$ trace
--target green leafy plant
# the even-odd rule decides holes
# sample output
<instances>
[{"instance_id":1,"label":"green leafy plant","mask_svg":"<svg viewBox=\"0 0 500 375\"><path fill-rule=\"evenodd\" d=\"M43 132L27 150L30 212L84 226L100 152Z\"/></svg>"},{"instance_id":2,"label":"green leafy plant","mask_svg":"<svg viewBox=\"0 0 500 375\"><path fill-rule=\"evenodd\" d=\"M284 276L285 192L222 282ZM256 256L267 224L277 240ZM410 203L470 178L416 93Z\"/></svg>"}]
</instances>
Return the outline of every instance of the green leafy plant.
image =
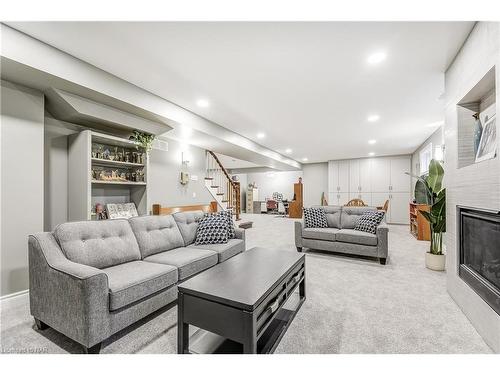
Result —
<instances>
[{"instance_id":1,"label":"green leafy plant","mask_svg":"<svg viewBox=\"0 0 500 375\"><path fill-rule=\"evenodd\" d=\"M429 165L429 174L425 177L413 175L418 181L415 187L415 192L417 203L427 203L430 207L430 212L420 211L424 218L429 222L431 231L431 236L430 253L437 255L442 255L442 239L443 235L446 231L446 189L442 187L442 182L444 175L444 170L439 161L432 159ZM418 199L416 194L419 194ZM425 200L425 202L418 202L421 201Z\"/></svg>"},{"instance_id":2,"label":"green leafy plant","mask_svg":"<svg viewBox=\"0 0 500 375\"><path fill-rule=\"evenodd\" d=\"M145 152L149 154L150 150L151 152L153 142L156 138L156 136L152 134L144 133L137 130L134 130L132 135L131 135L129 139L139 144L135 148L139 149L139 145L145 150Z\"/></svg>"}]
</instances>

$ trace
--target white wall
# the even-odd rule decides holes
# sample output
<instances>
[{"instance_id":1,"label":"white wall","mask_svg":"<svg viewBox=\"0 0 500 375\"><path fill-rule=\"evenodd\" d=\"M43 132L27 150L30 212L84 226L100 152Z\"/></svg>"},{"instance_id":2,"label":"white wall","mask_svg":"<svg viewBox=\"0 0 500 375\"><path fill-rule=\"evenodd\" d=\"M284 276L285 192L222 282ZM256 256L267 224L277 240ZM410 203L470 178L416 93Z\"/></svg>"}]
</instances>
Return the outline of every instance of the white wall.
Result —
<instances>
[{"instance_id":1,"label":"white wall","mask_svg":"<svg viewBox=\"0 0 500 375\"><path fill-rule=\"evenodd\" d=\"M247 180L248 184L255 182L259 190L259 200L263 201L267 198L272 198L273 192L278 192L283 194L285 199L291 200L293 197L293 184L298 182L299 177L303 175L302 171L275 171L269 172L247 173Z\"/></svg>"},{"instance_id":2,"label":"white wall","mask_svg":"<svg viewBox=\"0 0 500 375\"><path fill-rule=\"evenodd\" d=\"M303 164L303 169L304 207L309 207L313 205L320 205L322 193L324 192L328 200L328 162L321 163Z\"/></svg>"},{"instance_id":3,"label":"white wall","mask_svg":"<svg viewBox=\"0 0 500 375\"><path fill-rule=\"evenodd\" d=\"M1 85L1 214L1 295L6 295L28 289L28 235L43 230L43 207L44 203L43 188L44 132L44 98L43 93L3 81Z\"/></svg>"},{"instance_id":4,"label":"white wall","mask_svg":"<svg viewBox=\"0 0 500 375\"><path fill-rule=\"evenodd\" d=\"M495 352L500 353L500 316L458 276L458 263L456 220L456 206L460 205L500 211L500 154L500 137L497 137L497 158L459 168L458 158L457 119L457 104L493 66L496 66L496 112L498 113L500 98L500 22L479 22L475 26L464 45L445 75L445 94L446 98L444 135L446 148L445 157L445 181L447 189L447 227L446 244L447 290L486 342ZM500 134L500 122L497 120L497 134Z\"/></svg>"}]
</instances>

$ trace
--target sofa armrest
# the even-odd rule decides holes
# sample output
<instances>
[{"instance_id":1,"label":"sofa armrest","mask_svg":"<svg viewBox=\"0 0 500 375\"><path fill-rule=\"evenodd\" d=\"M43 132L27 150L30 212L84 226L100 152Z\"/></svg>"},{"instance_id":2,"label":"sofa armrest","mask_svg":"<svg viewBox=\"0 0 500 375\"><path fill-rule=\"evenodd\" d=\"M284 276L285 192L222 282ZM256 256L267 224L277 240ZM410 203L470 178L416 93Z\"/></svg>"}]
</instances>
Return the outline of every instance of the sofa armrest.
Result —
<instances>
[{"instance_id":1,"label":"sofa armrest","mask_svg":"<svg viewBox=\"0 0 500 375\"><path fill-rule=\"evenodd\" d=\"M235 227L235 238L243 240L245 243L245 229L237 227Z\"/></svg>"},{"instance_id":2,"label":"sofa armrest","mask_svg":"<svg viewBox=\"0 0 500 375\"><path fill-rule=\"evenodd\" d=\"M387 258L388 254L388 234L389 228L387 224L388 223L383 222L377 227L376 231L376 235L378 240L377 245L378 257L381 258Z\"/></svg>"},{"instance_id":3,"label":"sofa armrest","mask_svg":"<svg viewBox=\"0 0 500 375\"><path fill-rule=\"evenodd\" d=\"M303 226L303 221L295 221L294 225L295 233L295 243L296 247L301 248L303 247L302 240L302 234Z\"/></svg>"},{"instance_id":4,"label":"sofa armrest","mask_svg":"<svg viewBox=\"0 0 500 375\"><path fill-rule=\"evenodd\" d=\"M72 262L65 257L51 232L30 235L28 240L29 256L30 311L33 316L86 347L90 347L100 342L109 335L109 312L108 279L105 273L96 268Z\"/></svg>"}]
</instances>

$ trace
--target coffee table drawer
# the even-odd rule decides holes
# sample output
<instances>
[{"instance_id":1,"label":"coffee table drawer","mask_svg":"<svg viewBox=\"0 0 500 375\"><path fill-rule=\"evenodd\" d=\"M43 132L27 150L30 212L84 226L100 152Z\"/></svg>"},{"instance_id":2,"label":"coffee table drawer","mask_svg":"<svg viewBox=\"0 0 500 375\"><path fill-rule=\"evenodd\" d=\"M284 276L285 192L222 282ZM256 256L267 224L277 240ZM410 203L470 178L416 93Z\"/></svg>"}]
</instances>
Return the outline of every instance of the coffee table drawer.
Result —
<instances>
[{"instance_id":1,"label":"coffee table drawer","mask_svg":"<svg viewBox=\"0 0 500 375\"><path fill-rule=\"evenodd\" d=\"M259 336L265 329L288 299L305 276L305 266L304 262L301 262L287 274L283 280L255 310L255 316L257 316L256 324L257 328L257 336Z\"/></svg>"}]
</instances>

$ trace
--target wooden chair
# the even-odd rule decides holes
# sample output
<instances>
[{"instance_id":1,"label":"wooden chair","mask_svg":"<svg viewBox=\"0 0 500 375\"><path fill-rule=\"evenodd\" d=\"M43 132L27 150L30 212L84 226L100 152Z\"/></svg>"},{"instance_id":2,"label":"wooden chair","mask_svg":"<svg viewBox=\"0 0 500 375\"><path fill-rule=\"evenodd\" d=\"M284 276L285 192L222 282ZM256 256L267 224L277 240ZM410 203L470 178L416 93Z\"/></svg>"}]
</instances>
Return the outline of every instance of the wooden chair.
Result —
<instances>
[{"instance_id":1,"label":"wooden chair","mask_svg":"<svg viewBox=\"0 0 500 375\"><path fill-rule=\"evenodd\" d=\"M378 206L377 209L386 212L388 211L389 204L389 200L386 200L383 206Z\"/></svg>"},{"instance_id":2,"label":"wooden chair","mask_svg":"<svg viewBox=\"0 0 500 375\"><path fill-rule=\"evenodd\" d=\"M346 205L347 206L367 206L362 199L357 198L349 201Z\"/></svg>"}]
</instances>

